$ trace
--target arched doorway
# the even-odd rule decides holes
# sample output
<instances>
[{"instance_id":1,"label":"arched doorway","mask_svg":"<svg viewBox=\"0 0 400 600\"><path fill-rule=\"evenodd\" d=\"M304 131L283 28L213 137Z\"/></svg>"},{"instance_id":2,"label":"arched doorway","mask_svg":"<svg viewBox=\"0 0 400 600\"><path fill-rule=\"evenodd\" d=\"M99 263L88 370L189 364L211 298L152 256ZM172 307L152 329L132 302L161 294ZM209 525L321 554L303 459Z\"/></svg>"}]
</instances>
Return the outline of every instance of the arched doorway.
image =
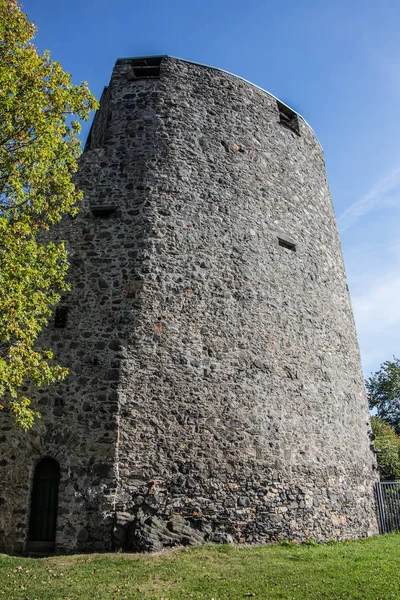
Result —
<instances>
[{"instance_id":1,"label":"arched doorway","mask_svg":"<svg viewBox=\"0 0 400 600\"><path fill-rule=\"evenodd\" d=\"M33 483L31 502L29 530L29 546L32 546L32 542L38 542L43 547L49 549L54 545L56 533L56 526L58 499L58 491L60 475L60 468L59 464L56 460L49 458L44 458L38 464L35 469Z\"/></svg>"}]
</instances>

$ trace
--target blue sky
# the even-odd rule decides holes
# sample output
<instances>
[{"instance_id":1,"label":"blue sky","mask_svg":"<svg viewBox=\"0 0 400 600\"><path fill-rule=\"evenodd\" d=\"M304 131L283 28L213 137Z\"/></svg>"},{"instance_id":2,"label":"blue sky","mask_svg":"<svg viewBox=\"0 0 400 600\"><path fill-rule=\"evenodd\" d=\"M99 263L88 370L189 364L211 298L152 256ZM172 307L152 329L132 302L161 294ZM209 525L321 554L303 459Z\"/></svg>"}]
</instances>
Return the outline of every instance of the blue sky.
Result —
<instances>
[{"instance_id":1,"label":"blue sky","mask_svg":"<svg viewBox=\"0 0 400 600\"><path fill-rule=\"evenodd\" d=\"M133 2L129 0L70 0L66 2L50 0L25 0L23 8L40 29L36 41L40 50L49 49L53 57L72 73L74 81L88 80L91 89L98 97L109 80L116 57L168 54L223 68L253 82L274 94L302 114L314 129L325 151L328 175L339 226L360 344L365 375L376 370L383 361L400 354L400 100L400 2L396 0L272 0L205 0L201 1L163 0Z\"/></svg>"}]
</instances>

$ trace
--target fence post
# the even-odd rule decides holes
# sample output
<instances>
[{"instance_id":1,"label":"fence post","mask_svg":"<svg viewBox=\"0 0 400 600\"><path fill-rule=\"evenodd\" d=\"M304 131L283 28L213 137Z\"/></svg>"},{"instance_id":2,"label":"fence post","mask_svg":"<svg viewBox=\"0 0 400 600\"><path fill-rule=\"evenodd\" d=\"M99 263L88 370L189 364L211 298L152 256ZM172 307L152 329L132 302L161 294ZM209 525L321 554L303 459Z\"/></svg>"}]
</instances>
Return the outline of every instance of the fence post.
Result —
<instances>
[{"instance_id":1,"label":"fence post","mask_svg":"<svg viewBox=\"0 0 400 600\"><path fill-rule=\"evenodd\" d=\"M382 534L386 532L385 521L384 503L383 499L381 483L380 482L376 482L375 487L378 509L379 521L380 533Z\"/></svg>"}]
</instances>

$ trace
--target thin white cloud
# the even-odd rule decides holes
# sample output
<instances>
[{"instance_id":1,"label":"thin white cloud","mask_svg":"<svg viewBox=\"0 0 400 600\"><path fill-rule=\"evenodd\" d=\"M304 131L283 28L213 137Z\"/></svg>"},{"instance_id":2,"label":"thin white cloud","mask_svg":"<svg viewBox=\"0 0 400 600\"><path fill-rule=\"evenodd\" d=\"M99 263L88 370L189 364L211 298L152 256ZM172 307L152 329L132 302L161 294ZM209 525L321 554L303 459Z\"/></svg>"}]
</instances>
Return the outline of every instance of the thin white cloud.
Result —
<instances>
[{"instance_id":1,"label":"thin white cloud","mask_svg":"<svg viewBox=\"0 0 400 600\"><path fill-rule=\"evenodd\" d=\"M363 367L366 374L377 370L384 360L390 360L392 356L400 354L399 340L400 322L400 266L397 261L393 261L389 268L382 268L382 273L371 281L366 276L364 286L355 286L359 289L352 293L352 301L356 325L359 338Z\"/></svg>"},{"instance_id":2,"label":"thin white cloud","mask_svg":"<svg viewBox=\"0 0 400 600\"><path fill-rule=\"evenodd\" d=\"M397 271L390 280L378 281L363 294L353 296L353 307L357 325L362 331L379 335L396 326L400 325L400 276Z\"/></svg>"},{"instance_id":3,"label":"thin white cloud","mask_svg":"<svg viewBox=\"0 0 400 600\"><path fill-rule=\"evenodd\" d=\"M363 216L377 207L382 207L382 205L394 205L393 196L396 192L400 195L400 168L395 168L388 176L383 179L366 194L347 208L338 219L339 230L343 232L351 227Z\"/></svg>"}]
</instances>

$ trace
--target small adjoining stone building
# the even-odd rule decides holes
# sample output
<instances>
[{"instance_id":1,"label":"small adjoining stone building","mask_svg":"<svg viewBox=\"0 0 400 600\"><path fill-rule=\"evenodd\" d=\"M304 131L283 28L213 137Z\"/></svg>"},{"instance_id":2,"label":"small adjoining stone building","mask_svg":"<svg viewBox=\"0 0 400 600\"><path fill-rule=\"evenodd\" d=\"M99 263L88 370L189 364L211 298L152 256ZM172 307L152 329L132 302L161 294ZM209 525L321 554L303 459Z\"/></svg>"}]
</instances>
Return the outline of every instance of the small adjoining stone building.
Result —
<instances>
[{"instance_id":1,"label":"small adjoining stone building","mask_svg":"<svg viewBox=\"0 0 400 600\"><path fill-rule=\"evenodd\" d=\"M0 424L0 550L10 552L29 551L154 550L166 546L213 541L262 542L286 538L319 540L353 538L377 533L373 488L377 473L369 435L369 420L351 305L321 147L311 129L299 115L264 90L221 70L166 56L117 60L109 86L105 89L81 160L77 181L86 194L78 218L64 220L53 235L68 242L72 292L65 295L40 343L53 347L57 360L71 370L65 381L32 393L43 416L28 434L20 433L2 417Z\"/></svg>"}]
</instances>

